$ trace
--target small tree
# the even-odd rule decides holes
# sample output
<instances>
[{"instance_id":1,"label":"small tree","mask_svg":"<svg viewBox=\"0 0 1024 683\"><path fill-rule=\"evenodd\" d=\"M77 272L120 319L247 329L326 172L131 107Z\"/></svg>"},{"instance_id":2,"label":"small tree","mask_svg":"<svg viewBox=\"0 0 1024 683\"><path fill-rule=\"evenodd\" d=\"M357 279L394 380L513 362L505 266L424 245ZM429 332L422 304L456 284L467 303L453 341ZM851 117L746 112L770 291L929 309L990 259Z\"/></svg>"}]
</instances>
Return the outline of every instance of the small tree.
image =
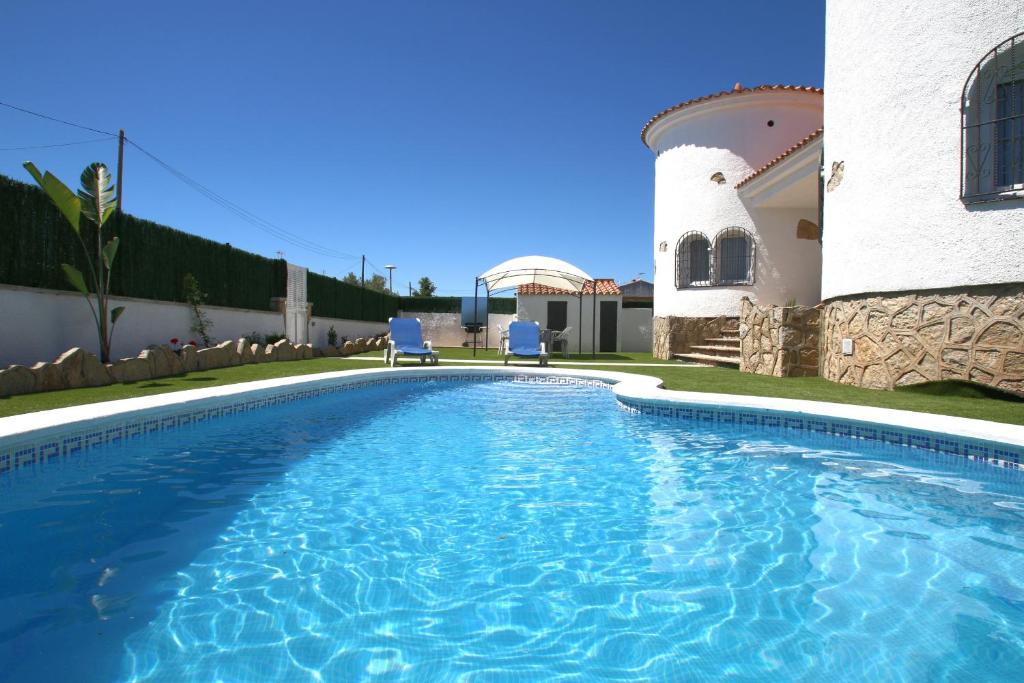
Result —
<instances>
[{"instance_id":1,"label":"small tree","mask_svg":"<svg viewBox=\"0 0 1024 683\"><path fill-rule=\"evenodd\" d=\"M207 299L207 294L202 291L196 278L190 273L186 273L183 279L183 295L191 310L192 316L192 325L190 330L202 339L204 347L210 347L212 340L210 333L213 323L202 308Z\"/></svg>"},{"instance_id":2,"label":"small tree","mask_svg":"<svg viewBox=\"0 0 1024 683\"><path fill-rule=\"evenodd\" d=\"M62 262L61 266L70 284L84 296L93 315L99 339L101 361L109 363L113 328L126 307L120 306L110 309L109 300L111 273L119 242L117 235L103 244L103 227L116 208L115 187L106 166L101 163L93 163L86 167L80 176L81 188L76 194L48 171L42 174L32 162L25 162L24 166L65 217L82 246L87 264L88 284L85 275L70 264ZM81 220L83 216L96 225L95 261L81 234Z\"/></svg>"},{"instance_id":3,"label":"small tree","mask_svg":"<svg viewBox=\"0 0 1024 683\"><path fill-rule=\"evenodd\" d=\"M416 293L416 296L423 297L433 297L437 288L428 276L424 276L419 281L419 289Z\"/></svg>"}]
</instances>

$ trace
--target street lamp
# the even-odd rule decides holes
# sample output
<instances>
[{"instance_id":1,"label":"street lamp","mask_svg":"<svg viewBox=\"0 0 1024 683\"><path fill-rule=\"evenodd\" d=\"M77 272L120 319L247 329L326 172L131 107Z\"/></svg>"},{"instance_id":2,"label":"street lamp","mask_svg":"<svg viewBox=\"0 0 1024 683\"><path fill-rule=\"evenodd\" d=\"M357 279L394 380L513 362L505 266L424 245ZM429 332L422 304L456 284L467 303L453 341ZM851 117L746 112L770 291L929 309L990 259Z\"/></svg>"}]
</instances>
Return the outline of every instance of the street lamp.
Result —
<instances>
[{"instance_id":1,"label":"street lamp","mask_svg":"<svg viewBox=\"0 0 1024 683\"><path fill-rule=\"evenodd\" d=\"M393 271L397 266L391 264L384 266L389 272L389 291L393 292Z\"/></svg>"}]
</instances>

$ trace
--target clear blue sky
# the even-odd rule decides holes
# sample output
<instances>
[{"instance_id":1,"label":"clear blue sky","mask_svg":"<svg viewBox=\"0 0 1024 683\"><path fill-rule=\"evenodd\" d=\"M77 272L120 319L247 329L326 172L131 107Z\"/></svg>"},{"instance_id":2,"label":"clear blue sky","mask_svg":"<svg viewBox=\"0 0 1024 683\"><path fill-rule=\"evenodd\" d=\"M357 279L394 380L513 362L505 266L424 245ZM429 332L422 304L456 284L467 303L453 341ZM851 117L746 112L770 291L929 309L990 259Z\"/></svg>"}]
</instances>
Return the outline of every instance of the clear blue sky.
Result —
<instances>
[{"instance_id":1,"label":"clear blue sky","mask_svg":"<svg viewBox=\"0 0 1024 683\"><path fill-rule=\"evenodd\" d=\"M822 85L825 5L821 0L667 2L443 2L430 2L111 2L88 6L78 2L13 2L6 6L0 56L6 67L0 100L105 131L123 128L130 139L218 193L271 223L341 253L367 256L377 267L395 263L395 289L428 274L445 294L471 293L475 275L511 256L538 253L567 259L595 276L627 280L641 272L651 278L653 156L638 139L647 118L679 101L730 88L735 82ZM339 277L359 267L358 261L322 256L268 235L189 188L130 146L125 161L125 211L270 257L282 249L290 261ZM16 151L5 148L89 140L97 135L0 108L0 173L29 181L20 163L29 158L71 184L89 161L117 162L115 142Z\"/></svg>"}]
</instances>

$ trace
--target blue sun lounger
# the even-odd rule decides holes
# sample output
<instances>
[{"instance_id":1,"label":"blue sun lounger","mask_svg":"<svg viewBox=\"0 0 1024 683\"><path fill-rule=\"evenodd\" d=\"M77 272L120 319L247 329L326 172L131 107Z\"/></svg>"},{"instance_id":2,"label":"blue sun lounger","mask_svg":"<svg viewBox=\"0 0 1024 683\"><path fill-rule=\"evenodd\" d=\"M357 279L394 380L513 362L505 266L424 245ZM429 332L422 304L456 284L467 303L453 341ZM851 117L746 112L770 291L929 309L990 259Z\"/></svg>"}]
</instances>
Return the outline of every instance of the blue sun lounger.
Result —
<instances>
[{"instance_id":1,"label":"blue sun lounger","mask_svg":"<svg viewBox=\"0 0 1024 683\"><path fill-rule=\"evenodd\" d=\"M506 366L510 356L522 358L537 358L540 366L546 366L548 361L548 354L545 349L545 344L540 341L540 328L537 322L516 321L510 323L504 360Z\"/></svg>"},{"instance_id":2,"label":"blue sun lounger","mask_svg":"<svg viewBox=\"0 0 1024 683\"><path fill-rule=\"evenodd\" d=\"M416 318L389 318L390 336L384 362L394 368L398 355L418 356L422 365L428 358L434 366L438 364L438 353L432 349L432 342L423 340L420 320Z\"/></svg>"}]
</instances>

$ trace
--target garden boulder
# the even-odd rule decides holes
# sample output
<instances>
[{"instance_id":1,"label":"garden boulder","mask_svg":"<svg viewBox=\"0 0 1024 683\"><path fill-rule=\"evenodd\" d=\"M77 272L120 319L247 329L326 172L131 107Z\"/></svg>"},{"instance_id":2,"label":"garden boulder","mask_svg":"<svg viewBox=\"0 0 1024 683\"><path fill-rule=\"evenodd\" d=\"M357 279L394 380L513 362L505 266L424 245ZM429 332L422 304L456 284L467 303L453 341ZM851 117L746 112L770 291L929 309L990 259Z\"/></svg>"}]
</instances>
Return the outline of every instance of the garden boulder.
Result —
<instances>
[{"instance_id":1,"label":"garden boulder","mask_svg":"<svg viewBox=\"0 0 1024 683\"><path fill-rule=\"evenodd\" d=\"M191 344L183 347L180 352L179 359L182 365L184 372L195 372L198 368L197 348Z\"/></svg>"},{"instance_id":2,"label":"garden boulder","mask_svg":"<svg viewBox=\"0 0 1024 683\"><path fill-rule=\"evenodd\" d=\"M151 378L158 378L183 374L184 368L178 356L168 346L155 346L144 350L139 354L138 358L147 362L149 366L149 373Z\"/></svg>"},{"instance_id":3,"label":"garden boulder","mask_svg":"<svg viewBox=\"0 0 1024 683\"><path fill-rule=\"evenodd\" d=\"M43 362L39 362L32 367L32 371L35 375L35 391L49 391L58 390L66 388L63 375L60 369L52 363Z\"/></svg>"},{"instance_id":4,"label":"garden boulder","mask_svg":"<svg viewBox=\"0 0 1024 683\"><path fill-rule=\"evenodd\" d=\"M223 363L222 367L240 365L240 357L238 354L237 345L236 341L228 340L223 342L214 347L222 350L222 355Z\"/></svg>"},{"instance_id":5,"label":"garden boulder","mask_svg":"<svg viewBox=\"0 0 1024 683\"><path fill-rule=\"evenodd\" d=\"M346 341L343 346L342 351L342 355L351 355L356 353L356 349L354 341Z\"/></svg>"},{"instance_id":6,"label":"garden boulder","mask_svg":"<svg viewBox=\"0 0 1024 683\"><path fill-rule=\"evenodd\" d=\"M109 385L113 380L106 368L96 356L78 347L75 347L65 352L54 361L54 365L59 367L64 377L65 385L69 388L91 387Z\"/></svg>"},{"instance_id":7,"label":"garden boulder","mask_svg":"<svg viewBox=\"0 0 1024 683\"><path fill-rule=\"evenodd\" d=\"M252 346L246 338L239 338L236 345L236 353L241 364L249 364L255 362Z\"/></svg>"},{"instance_id":8,"label":"garden boulder","mask_svg":"<svg viewBox=\"0 0 1024 683\"><path fill-rule=\"evenodd\" d=\"M276 356L275 360L282 361L288 361L295 360L295 347L286 339L281 339L273 345L276 351Z\"/></svg>"},{"instance_id":9,"label":"garden boulder","mask_svg":"<svg viewBox=\"0 0 1024 683\"><path fill-rule=\"evenodd\" d=\"M29 393L36 391L36 374L30 369L24 366L16 365L12 365L7 368L0 371L0 396L10 396Z\"/></svg>"},{"instance_id":10,"label":"garden boulder","mask_svg":"<svg viewBox=\"0 0 1024 683\"><path fill-rule=\"evenodd\" d=\"M224 367L230 363L227 357L227 350L219 346L207 348L197 350L197 370L204 371Z\"/></svg>"},{"instance_id":11,"label":"garden boulder","mask_svg":"<svg viewBox=\"0 0 1024 683\"><path fill-rule=\"evenodd\" d=\"M141 356L139 357L122 359L114 363L107 366L110 374L115 381L121 383L125 383L149 380L153 377L151 373L152 364L150 360Z\"/></svg>"}]
</instances>

